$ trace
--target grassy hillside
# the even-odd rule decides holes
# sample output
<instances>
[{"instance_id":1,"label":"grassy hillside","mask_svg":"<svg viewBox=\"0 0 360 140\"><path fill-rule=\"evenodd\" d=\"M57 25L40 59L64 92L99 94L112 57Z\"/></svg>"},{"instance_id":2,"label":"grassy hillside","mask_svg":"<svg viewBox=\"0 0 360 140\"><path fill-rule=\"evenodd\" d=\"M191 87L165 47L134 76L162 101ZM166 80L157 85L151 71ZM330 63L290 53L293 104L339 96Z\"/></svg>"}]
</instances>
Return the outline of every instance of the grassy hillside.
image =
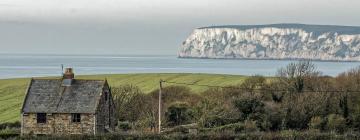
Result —
<instances>
[{"instance_id":1,"label":"grassy hillside","mask_svg":"<svg viewBox=\"0 0 360 140\"><path fill-rule=\"evenodd\" d=\"M240 84L246 77L242 76L230 75L206 74L117 74L115 75L98 75L78 76L75 78L86 79L107 79L112 87L127 84L132 84L138 86L146 93L150 92L158 88L158 84L160 79L167 80L165 81L179 82L192 83L212 85L218 85L223 86ZM29 82L29 78L24 79L12 79L0 80L0 123L7 122L12 122L20 120L20 110L24 96L25 91L27 86ZM200 92L206 90L206 87L192 86L188 86L195 92ZM169 86L169 84L165 84L164 86Z\"/></svg>"}]
</instances>

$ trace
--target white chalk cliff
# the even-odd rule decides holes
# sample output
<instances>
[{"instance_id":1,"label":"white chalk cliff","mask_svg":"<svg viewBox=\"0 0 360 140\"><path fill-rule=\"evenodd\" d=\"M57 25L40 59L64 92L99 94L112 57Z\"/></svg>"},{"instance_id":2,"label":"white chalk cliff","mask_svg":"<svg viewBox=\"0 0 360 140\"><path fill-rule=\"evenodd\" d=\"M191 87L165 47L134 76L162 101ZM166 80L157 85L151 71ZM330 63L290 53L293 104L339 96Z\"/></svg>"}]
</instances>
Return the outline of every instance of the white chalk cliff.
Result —
<instances>
[{"instance_id":1,"label":"white chalk cliff","mask_svg":"<svg viewBox=\"0 0 360 140\"><path fill-rule=\"evenodd\" d=\"M207 27L195 29L191 35L183 42L179 51L178 56L182 58L223 58L256 59L303 59L324 60L347 61L360 61L360 27L342 26L318 25L292 24L273 24L271 25L254 25L232 26L221 26Z\"/></svg>"}]
</instances>

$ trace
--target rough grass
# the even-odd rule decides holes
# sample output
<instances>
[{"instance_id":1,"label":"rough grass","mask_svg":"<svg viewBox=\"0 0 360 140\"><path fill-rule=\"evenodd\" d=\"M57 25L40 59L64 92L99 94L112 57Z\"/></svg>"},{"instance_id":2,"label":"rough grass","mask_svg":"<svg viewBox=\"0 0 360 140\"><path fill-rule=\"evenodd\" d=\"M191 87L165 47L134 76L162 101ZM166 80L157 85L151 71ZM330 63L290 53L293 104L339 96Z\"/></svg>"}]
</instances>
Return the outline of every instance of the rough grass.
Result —
<instances>
[{"instance_id":1,"label":"rough grass","mask_svg":"<svg viewBox=\"0 0 360 140\"><path fill-rule=\"evenodd\" d=\"M26 140L30 139L37 140L88 140L86 139L95 140L189 140L187 139L194 140L357 140L360 138L358 133L337 134L335 133L312 132L304 131L290 131L284 132L265 132L235 133L231 132L209 133L200 133L196 134L182 133L163 134L141 133L119 133L99 135L91 136L93 135L73 135L51 136L26 136L22 137L14 136L7 136L5 137L16 139L22 139Z\"/></svg>"},{"instance_id":2,"label":"rough grass","mask_svg":"<svg viewBox=\"0 0 360 140\"><path fill-rule=\"evenodd\" d=\"M232 85L237 85L243 82L246 77L237 75L231 75L209 74L177 74L125 74L103 75L94 75L78 76L75 78L84 79L107 79L112 87L114 87L126 84L131 84L140 87L143 92L148 93L155 90L159 87L159 80L162 79L167 81L187 83L191 83L211 85L225 86ZM23 78L21 79L10 79L0 80L0 124L6 122L12 122L19 121L20 117L20 111L24 97L27 85L29 84L30 78ZM194 86L188 86L193 90L191 91L198 93L203 91L207 89L206 87ZM172 84L165 83L164 86L168 86Z\"/></svg>"}]
</instances>

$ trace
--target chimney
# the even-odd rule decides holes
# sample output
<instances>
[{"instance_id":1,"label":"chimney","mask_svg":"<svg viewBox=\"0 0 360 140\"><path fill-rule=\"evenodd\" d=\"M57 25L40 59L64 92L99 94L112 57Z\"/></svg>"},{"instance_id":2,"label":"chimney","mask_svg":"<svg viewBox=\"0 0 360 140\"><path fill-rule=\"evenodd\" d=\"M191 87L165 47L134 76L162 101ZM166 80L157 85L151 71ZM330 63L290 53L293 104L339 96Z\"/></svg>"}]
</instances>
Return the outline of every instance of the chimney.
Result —
<instances>
[{"instance_id":1,"label":"chimney","mask_svg":"<svg viewBox=\"0 0 360 140\"><path fill-rule=\"evenodd\" d=\"M65 72L63 75L63 79L74 79L74 75L73 70L72 68L67 68L66 67Z\"/></svg>"},{"instance_id":2,"label":"chimney","mask_svg":"<svg viewBox=\"0 0 360 140\"><path fill-rule=\"evenodd\" d=\"M71 86L73 82L74 76L73 69L71 68L67 68L66 67L65 72L63 75L62 86Z\"/></svg>"}]
</instances>

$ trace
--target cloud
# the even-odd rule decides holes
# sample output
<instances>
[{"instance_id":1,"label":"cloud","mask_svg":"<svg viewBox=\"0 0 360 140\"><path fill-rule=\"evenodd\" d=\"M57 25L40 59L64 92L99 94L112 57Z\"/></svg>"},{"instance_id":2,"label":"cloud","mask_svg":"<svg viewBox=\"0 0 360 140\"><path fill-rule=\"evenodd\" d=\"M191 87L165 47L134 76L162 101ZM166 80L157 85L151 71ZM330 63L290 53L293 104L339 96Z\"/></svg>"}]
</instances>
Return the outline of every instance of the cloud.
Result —
<instances>
[{"instance_id":1,"label":"cloud","mask_svg":"<svg viewBox=\"0 0 360 140\"><path fill-rule=\"evenodd\" d=\"M12 4L0 3L0 7L19 7L19 5Z\"/></svg>"},{"instance_id":2,"label":"cloud","mask_svg":"<svg viewBox=\"0 0 360 140\"><path fill-rule=\"evenodd\" d=\"M256 23L257 22L274 22L291 20L291 23L298 19L298 22L323 20L327 22L331 18L346 22L359 23L360 21L356 13L360 13L358 6L360 2L359 0L267 0L193 0L189 1L179 0L90 0L2 0L5 5L0 10L0 19L7 19L31 21L50 22L77 22L81 21L90 22L115 22L133 21L158 23L170 21L177 22L180 20L215 22L223 21L223 23L236 22ZM21 8L10 8L11 5L21 5Z\"/></svg>"},{"instance_id":3,"label":"cloud","mask_svg":"<svg viewBox=\"0 0 360 140\"><path fill-rule=\"evenodd\" d=\"M113 52L139 53L158 52L175 54L178 46L194 28L213 25L240 24L294 23L323 24L354 25L360 26L359 12L360 0L1 0L0 5L0 44L2 51L15 52L19 51L28 52L56 52L63 53L65 48L70 49L74 48L74 51L81 53L96 53L100 52L107 53L109 50Z\"/></svg>"}]
</instances>

